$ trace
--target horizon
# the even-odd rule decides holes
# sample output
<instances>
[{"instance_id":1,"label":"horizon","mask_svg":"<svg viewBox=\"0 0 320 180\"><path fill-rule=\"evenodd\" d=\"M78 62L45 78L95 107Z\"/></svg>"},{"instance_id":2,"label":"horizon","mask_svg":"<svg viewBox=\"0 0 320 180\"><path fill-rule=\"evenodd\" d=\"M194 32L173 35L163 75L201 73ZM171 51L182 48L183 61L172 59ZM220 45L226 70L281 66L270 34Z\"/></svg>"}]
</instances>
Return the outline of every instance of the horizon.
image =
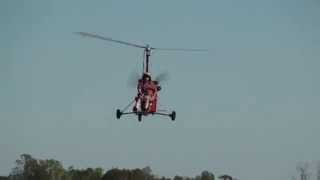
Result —
<instances>
[{"instance_id":1,"label":"horizon","mask_svg":"<svg viewBox=\"0 0 320 180\"><path fill-rule=\"evenodd\" d=\"M16 159L23 152L38 158L52 158L61 161L66 165L111 167L116 166L125 168L150 166L157 173L171 178L175 173L191 176L206 169L214 174L222 172L240 179L252 180L259 176L261 180L272 179L276 180L291 179L292 175L297 175L296 166L298 162L314 162L320 160L319 128L320 86L319 80L320 52L320 3L316 1L284 0L257 1L253 0L236 1L226 0L196 2L191 0L179 1L157 1L139 0L132 2L112 0L91 2L74 0L69 1L55 0L42 1L34 0L26 2L3 0L0 4L1 39L0 44L0 174L10 173ZM160 108L168 108L176 111L177 116L174 122L165 117L148 116L140 123L134 115L116 120L116 109L121 109L135 97L137 88L128 88L127 81L132 72L141 72L143 51L109 42L77 36L73 32L88 32L129 42L167 48L204 48L212 51L203 53L178 53L154 51L151 57L151 72L155 76L163 72L170 73L170 79L163 84L160 93Z\"/></svg>"}]
</instances>

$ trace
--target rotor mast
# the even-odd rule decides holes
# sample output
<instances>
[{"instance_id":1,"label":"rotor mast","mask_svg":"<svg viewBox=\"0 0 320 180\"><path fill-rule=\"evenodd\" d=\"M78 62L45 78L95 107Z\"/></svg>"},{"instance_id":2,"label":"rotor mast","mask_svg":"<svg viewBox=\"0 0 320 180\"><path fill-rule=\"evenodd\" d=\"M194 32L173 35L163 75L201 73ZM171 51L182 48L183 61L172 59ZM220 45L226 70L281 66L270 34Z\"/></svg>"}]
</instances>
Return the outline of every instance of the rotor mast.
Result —
<instances>
[{"instance_id":1,"label":"rotor mast","mask_svg":"<svg viewBox=\"0 0 320 180\"><path fill-rule=\"evenodd\" d=\"M146 60L145 64L146 64L145 68L145 72L148 73L149 71L149 60L151 53L151 49L149 45L147 45L147 47L145 49L145 57L146 55L145 60Z\"/></svg>"}]
</instances>

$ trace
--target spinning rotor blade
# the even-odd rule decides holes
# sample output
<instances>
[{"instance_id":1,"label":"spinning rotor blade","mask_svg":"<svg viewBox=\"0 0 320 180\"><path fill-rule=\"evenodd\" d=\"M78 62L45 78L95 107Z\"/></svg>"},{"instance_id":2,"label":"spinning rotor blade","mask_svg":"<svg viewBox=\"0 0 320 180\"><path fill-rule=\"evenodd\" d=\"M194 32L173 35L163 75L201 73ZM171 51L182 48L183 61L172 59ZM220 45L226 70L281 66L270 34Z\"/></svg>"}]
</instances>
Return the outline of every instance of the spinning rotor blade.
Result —
<instances>
[{"instance_id":1,"label":"spinning rotor blade","mask_svg":"<svg viewBox=\"0 0 320 180\"><path fill-rule=\"evenodd\" d=\"M165 81L169 80L169 73L168 72L164 72L162 73L161 73L157 76L156 76L155 80L159 82L159 83Z\"/></svg>"},{"instance_id":2,"label":"spinning rotor blade","mask_svg":"<svg viewBox=\"0 0 320 180\"><path fill-rule=\"evenodd\" d=\"M150 48L153 50L168 51L178 51L193 52L201 52L210 51L207 49L192 49L178 48L152 48L154 47Z\"/></svg>"},{"instance_id":3,"label":"spinning rotor blade","mask_svg":"<svg viewBox=\"0 0 320 180\"><path fill-rule=\"evenodd\" d=\"M89 37L103 40L114 42L126 45L135 47L140 48L144 48L144 49L148 47L140 45L139 45L123 41L117 40L111 38L105 37L98 35L85 32L74 32L77 34L81 35L85 37Z\"/></svg>"},{"instance_id":4,"label":"spinning rotor blade","mask_svg":"<svg viewBox=\"0 0 320 180\"><path fill-rule=\"evenodd\" d=\"M145 46L132 43L119 40L116 40L108 37L104 37L99 35L85 32L75 32L75 34L78 34L85 37L89 37L104 40L119 43L121 44L130 46L140 48L151 50L169 51L178 51L195 52L199 52L210 51L207 49L196 49L178 48L157 48L151 47L148 45Z\"/></svg>"},{"instance_id":5,"label":"spinning rotor blade","mask_svg":"<svg viewBox=\"0 0 320 180\"><path fill-rule=\"evenodd\" d=\"M138 84L139 78L140 80L140 75L136 72L132 72L128 78L127 83L128 87L132 88L136 88Z\"/></svg>"},{"instance_id":6,"label":"spinning rotor blade","mask_svg":"<svg viewBox=\"0 0 320 180\"><path fill-rule=\"evenodd\" d=\"M127 84L129 88L136 88L138 84L138 82L141 77L137 72L132 72L128 78L127 83ZM163 72L156 76L154 80L160 83L162 83L169 80L170 76L169 78L169 73L167 72Z\"/></svg>"}]
</instances>

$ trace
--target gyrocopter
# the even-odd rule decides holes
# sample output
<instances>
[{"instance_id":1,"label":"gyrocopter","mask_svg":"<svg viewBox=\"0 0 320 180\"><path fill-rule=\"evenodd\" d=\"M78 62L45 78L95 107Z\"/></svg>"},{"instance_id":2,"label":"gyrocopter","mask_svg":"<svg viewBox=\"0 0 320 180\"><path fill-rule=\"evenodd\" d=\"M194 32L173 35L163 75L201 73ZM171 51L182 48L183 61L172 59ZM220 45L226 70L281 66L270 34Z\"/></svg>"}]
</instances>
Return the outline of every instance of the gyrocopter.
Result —
<instances>
[{"instance_id":1,"label":"gyrocopter","mask_svg":"<svg viewBox=\"0 0 320 180\"><path fill-rule=\"evenodd\" d=\"M137 90L137 94L133 101L132 101L124 108L122 110L118 109L116 111L116 118L119 119L124 115L128 115L133 114L137 116L139 123L142 119L142 116L154 115L169 116L173 122L176 118L176 112L174 111L169 112L168 110L160 110L157 108L158 102L158 94L161 89L158 78L153 79L153 78L150 72L150 66L149 62L152 50L171 51L207 51L204 49L194 49L172 48L155 48L148 45L140 45L124 41L114 39L90 33L84 32L77 32L75 33L85 37L89 37L118 43L129 46L142 49L144 50L143 67L143 72L140 78L136 81Z\"/></svg>"}]
</instances>

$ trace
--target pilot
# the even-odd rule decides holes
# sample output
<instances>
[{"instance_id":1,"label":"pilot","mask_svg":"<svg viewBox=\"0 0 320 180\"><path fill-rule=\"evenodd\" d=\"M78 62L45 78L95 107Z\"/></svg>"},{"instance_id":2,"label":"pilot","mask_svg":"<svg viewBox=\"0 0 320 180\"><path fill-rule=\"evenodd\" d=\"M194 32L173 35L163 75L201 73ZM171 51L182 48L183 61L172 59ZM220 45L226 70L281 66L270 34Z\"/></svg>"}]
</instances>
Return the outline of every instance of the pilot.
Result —
<instances>
[{"instance_id":1,"label":"pilot","mask_svg":"<svg viewBox=\"0 0 320 180\"><path fill-rule=\"evenodd\" d=\"M139 80L137 88L138 92L138 96L136 98L136 103L133 109L133 111L141 111L141 99L142 97L146 98L146 101L144 109L148 109L148 108L154 99L155 97L155 93L157 90L159 86L151 80L151 74L147 72L146 71L143 75L142 79Z\"/></svg>"},{"instance_id":2,"label":"pilot","mask_svg":"<svg viewBox=\"0 0 320 180\"><path fill-rule=\"evenodd\" d=\"M151 74L147 72L146 71L143 75L142 79L140 79L138 85L137 90L138 88L138 93L141 95L143 95L147 93L148 86L150 86L151 82Z\"/></svg>"}]
</instances>

